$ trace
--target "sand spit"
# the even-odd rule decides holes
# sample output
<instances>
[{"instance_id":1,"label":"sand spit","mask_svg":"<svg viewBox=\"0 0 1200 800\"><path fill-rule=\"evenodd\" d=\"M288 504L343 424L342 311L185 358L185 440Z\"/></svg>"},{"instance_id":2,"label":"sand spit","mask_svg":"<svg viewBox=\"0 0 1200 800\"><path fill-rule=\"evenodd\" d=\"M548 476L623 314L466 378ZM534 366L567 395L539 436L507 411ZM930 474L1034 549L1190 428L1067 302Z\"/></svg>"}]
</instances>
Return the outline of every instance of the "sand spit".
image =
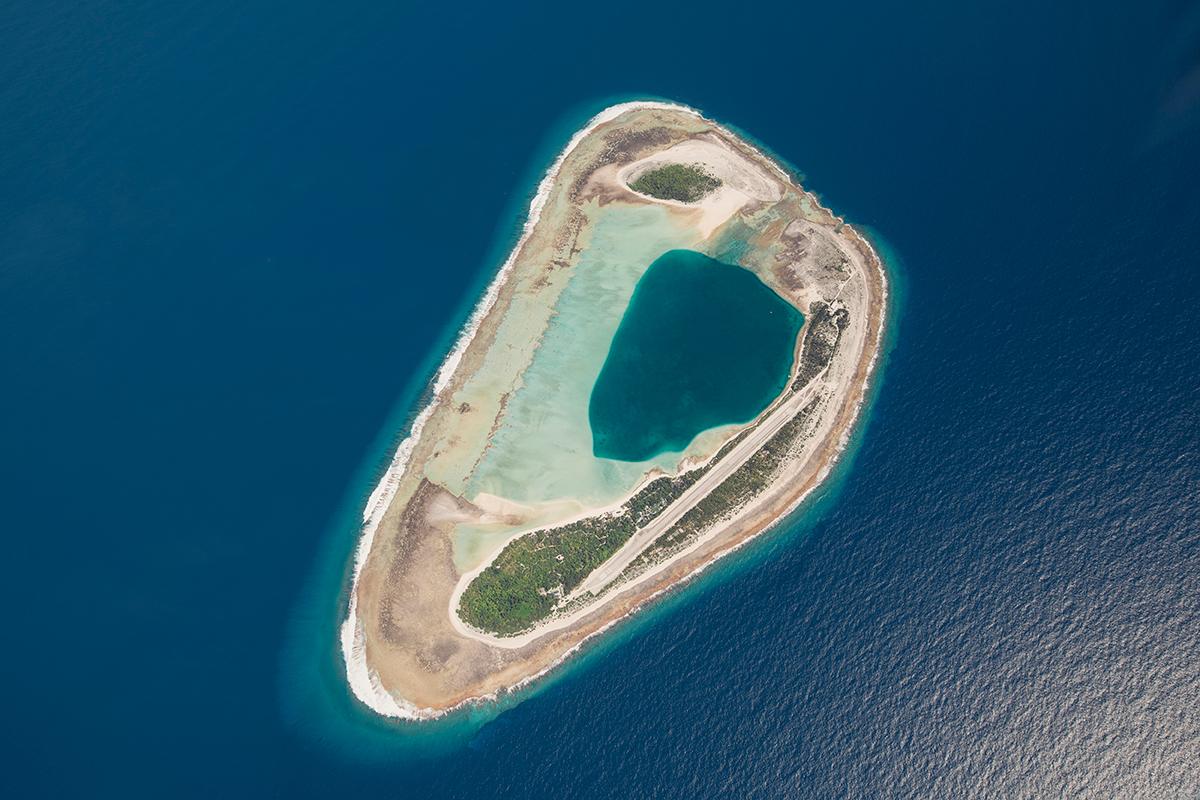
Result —
<instances>
[{"instance_id":1,"label":"sand spit","mask_svg":"<svg viewBox=\"0 0 1200 800\"><path fill-rule=\"evenodd\" d=\"M881 346L887 283L880 260L864 239L794 183L782 168L727 130L680 105L648 102L623 104L605 109L573 136L540 183L518 243L499 270L434 379L431 403L422 409L366 504L361 538L356 550L349 608L339 634L349 682L356 698L381 715L410 719L429 718L528 684L564 661L585 642L776 523L823 481L849 439ZM855 311L845 346L813 388L828 400L811 447L752 506L559 628L544 631L516 647L497 647L464 628L452 610L462 579L446 554L450 520L512 509L506 498L480 497L478 506L421 475L424 460L459 446L453 416L466 380L497 340L505 311L543 260L569 271L581 234L586 240L586 212L600 203L650 201L627 189L626 179L650 165L674 160L703 163L721 177L731 196L705 209L671 209L715 243L735 221L755 244L751 268L803 310L811 298L839 299ZM586 210L570 241L560 230L578 207ZM783 233L799 215L809 221L805 236ZM545 212L553 214L550 230L538 225ZM577 154L561 183L557 180L572 154Z\"/></svg>"}]
</instances>

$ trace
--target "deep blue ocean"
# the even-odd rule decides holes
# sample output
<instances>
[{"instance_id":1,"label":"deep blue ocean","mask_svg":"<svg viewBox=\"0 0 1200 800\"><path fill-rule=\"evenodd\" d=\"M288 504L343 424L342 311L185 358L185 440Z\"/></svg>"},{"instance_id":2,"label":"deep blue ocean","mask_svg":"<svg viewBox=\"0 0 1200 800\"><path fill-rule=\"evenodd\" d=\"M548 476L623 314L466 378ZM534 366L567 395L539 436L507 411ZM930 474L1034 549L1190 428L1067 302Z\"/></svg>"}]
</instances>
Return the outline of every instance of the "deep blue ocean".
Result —
<instances>
[{"instance_id":1,"label":"deep blue ocean","mask_svg":"<svg viewBox=\"0 0 1200 800\"><path fill-rule=\"evenodd\" d=\"M116 2L69 4L12 0L0 16L0 602L3 611L1 797L1184 798L1200 793L1200 7L1187 0L939 3L576 4ZM347 696L334 643L360 503L450 341L515 237L536 180L573 130L607 103L637 97L675 98L746 132L796 168L833 208L868 230L888 256L894 293L888 356L850 454L819 498L777 531L658 604L522 697L419 729L375 720Z\"/></svg>"}]
</instances>

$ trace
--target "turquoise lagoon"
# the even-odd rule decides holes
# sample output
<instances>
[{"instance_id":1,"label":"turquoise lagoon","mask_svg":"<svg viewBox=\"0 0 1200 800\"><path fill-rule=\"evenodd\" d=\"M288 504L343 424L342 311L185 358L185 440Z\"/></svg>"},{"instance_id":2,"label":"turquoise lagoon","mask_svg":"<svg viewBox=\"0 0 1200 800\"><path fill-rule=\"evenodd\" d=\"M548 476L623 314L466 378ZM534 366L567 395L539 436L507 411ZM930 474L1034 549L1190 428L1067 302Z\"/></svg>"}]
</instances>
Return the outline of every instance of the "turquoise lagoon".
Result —
<instances>
[{"instance_id":1,"label":"turquoise lagoon","mask_svg":"<svg viewBox=\"0 0 1200 800\"><path fill-rule=\"evenodd\" d=\"M586 508L614 502L633 486L649 465L608 461L594 457L588 410L590 394L607 357L611 343L637 285L649 266L666 251L699 244L695 230L674 220L664 208L657 206L614 206L600 212L575 271L559 299L553 317L519 387L510 398L502 422L467 486L469 498L484 492L531 506L570 498ZM674 469L680 454L663 454L653 462L664 469Z\"/></svg>"},{"instance_id":2,"label":"turquoise lagoon","mask_svg":"<svg viewBox=\"0 0 1200 800\"><path fill-rule=\"evenodd\" d=\"M757 416L784 390L793 363L795 342L803 321L802 314L747 269L718 261L697 252L682 249L669 251L657 259L639 281L590 398L589 417L596 457L636 462L685 448L699 433L723 425L748 422Z\"/></svg>"}]
</instances>

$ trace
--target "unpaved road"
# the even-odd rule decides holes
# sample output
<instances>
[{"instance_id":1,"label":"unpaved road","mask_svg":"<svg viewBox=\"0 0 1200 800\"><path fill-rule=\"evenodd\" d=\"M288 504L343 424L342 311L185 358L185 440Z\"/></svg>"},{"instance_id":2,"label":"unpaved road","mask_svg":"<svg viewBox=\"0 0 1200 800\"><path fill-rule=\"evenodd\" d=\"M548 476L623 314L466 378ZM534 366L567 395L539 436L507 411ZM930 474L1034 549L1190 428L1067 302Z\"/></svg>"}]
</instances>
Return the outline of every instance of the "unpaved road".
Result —
<instances>
[{"instance_id":1,"label":"unpaved road","mask_svg":"<svg viewBox=\"0 0 1200 800\"><path fill-rule=\"evenodd\" d=\"M698 503L706 497L739 468L811 400L823 376L823 372L802 389L789 397L768 414L749 434L663 512L646 526L637 532L611 557L592 572L572 593L572 598L587 592L597 593L613 580L651 543L668 530Z\"/></svg>"}]
</instances>

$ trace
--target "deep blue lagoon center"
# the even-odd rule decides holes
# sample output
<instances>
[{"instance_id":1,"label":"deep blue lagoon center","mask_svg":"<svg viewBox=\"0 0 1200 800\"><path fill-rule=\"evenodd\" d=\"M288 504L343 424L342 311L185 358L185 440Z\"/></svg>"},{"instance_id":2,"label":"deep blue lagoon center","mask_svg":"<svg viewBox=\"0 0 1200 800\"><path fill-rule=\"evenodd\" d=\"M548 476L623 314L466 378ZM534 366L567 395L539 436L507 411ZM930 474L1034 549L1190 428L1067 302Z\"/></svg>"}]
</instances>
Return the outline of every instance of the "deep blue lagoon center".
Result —
<instances>
[{"instance_id":1,"label":"deep blue lagoon center","mask_svg":"<svg viewBox=\"0 0 1200 800\"><path fill-rule=\"evenodd\" d=\"M697 434L717 426L750 422L784 390L792 366L796 339L803 323L803 315L746 268L721 262L695 251L676 249L659 256L639 280L592 391L588 407L595 456L624 461L644 461L662 453L682 451Z\"/></svg>"}]
</instances>

